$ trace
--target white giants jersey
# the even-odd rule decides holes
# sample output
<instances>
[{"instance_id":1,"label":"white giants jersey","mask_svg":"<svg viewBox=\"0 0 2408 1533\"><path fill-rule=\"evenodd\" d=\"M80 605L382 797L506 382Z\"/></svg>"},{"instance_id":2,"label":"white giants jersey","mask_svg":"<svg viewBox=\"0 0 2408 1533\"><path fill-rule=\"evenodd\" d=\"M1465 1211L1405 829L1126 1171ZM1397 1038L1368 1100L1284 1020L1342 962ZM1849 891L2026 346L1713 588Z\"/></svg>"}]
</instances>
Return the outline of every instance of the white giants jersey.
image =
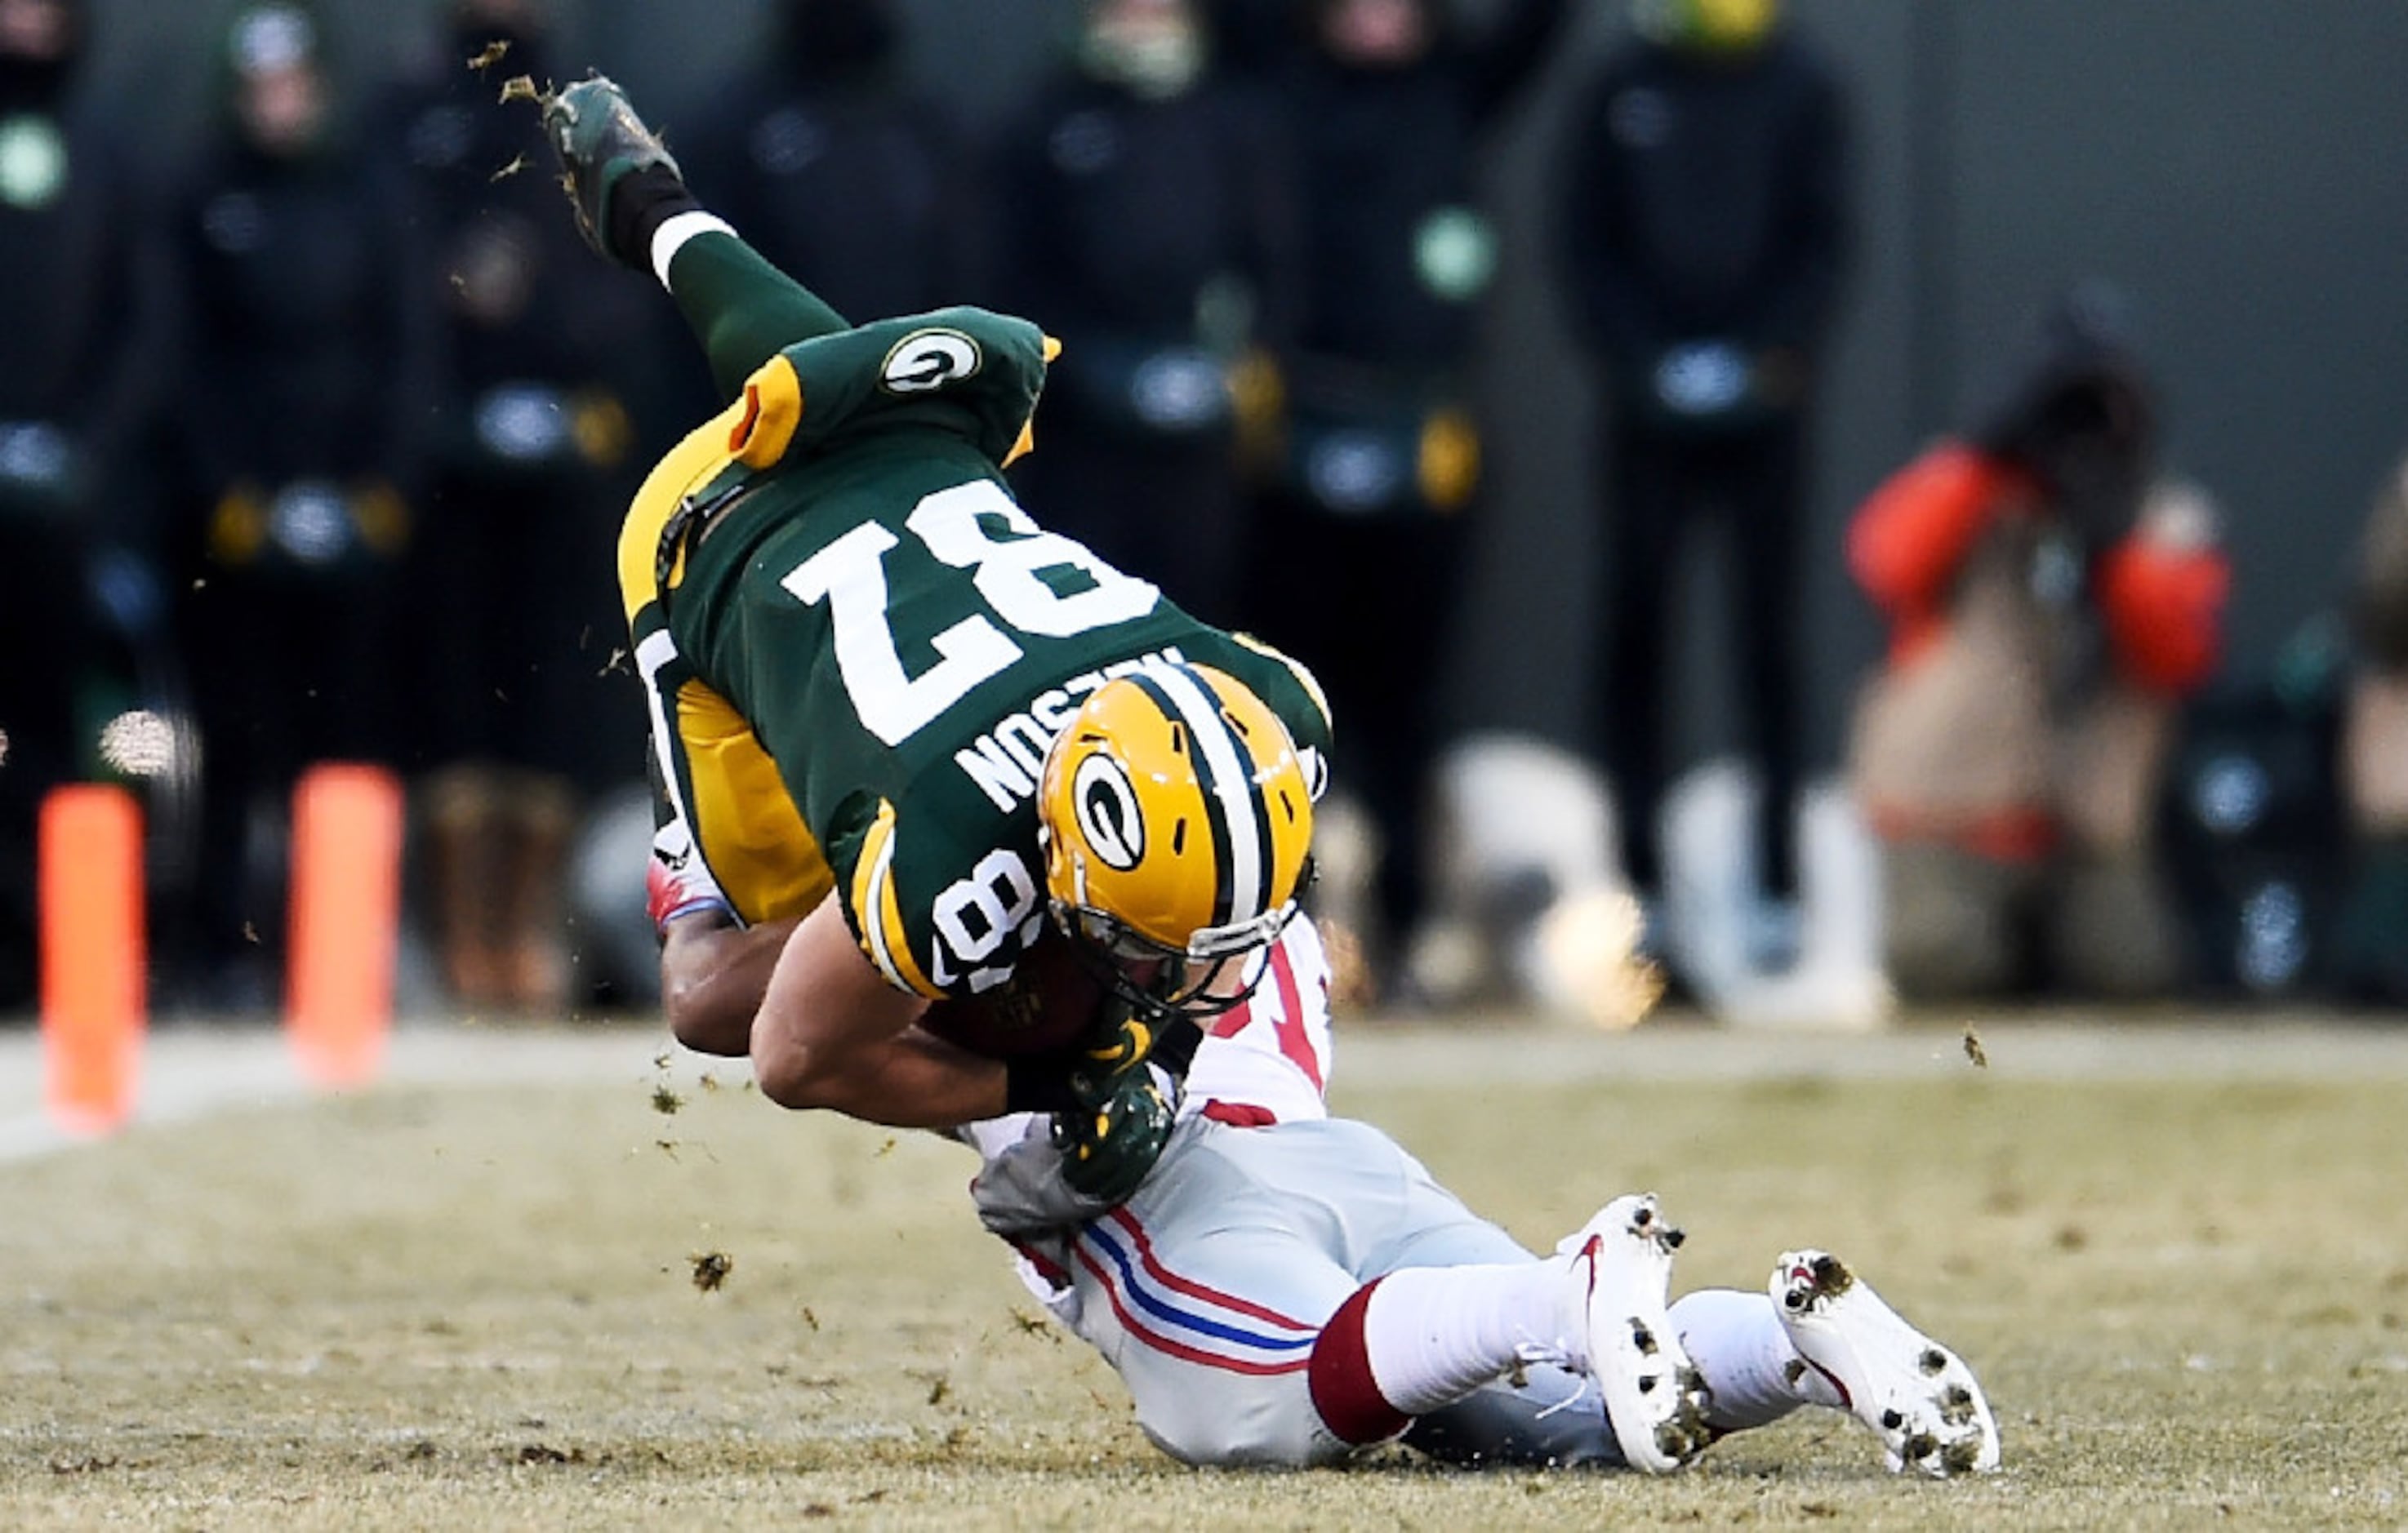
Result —
<instances>
[{"instance_id":1,"label":"white giants jersey","mask_svg":"<svg viewBox=\"0 0 2408 1533\"><path fill-rule=\"evenodd\" d=\"M1281 939L1270 949L1258 981L1246 1000L1213 1020L1190 1069L1179 1110L1182 1118L1198 1114L1222 1122L1249 1126L1326 1117L1326 1092L1333 1056L1329 1007L1330 973L1325 951L1312 921L1300 916L1289 922Z\"/></svg>"}]
</instances>

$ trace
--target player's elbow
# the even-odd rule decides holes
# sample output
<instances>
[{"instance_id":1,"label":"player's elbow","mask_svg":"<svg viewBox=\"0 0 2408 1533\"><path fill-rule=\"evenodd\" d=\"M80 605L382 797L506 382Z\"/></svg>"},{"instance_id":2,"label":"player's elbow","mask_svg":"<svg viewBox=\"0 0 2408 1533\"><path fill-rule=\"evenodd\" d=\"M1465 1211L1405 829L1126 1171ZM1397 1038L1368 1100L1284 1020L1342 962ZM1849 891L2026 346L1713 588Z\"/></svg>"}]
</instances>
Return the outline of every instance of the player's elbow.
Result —
<instances>
[{"instance_id":1,"label":"player's elbow","mask_svg":"<svg viewBox=\"0 0 2408 1533\"><path fill-rule=\"evenodd\" d=\"M838 1107L846 1100L844 1072L827 1049L814 1047L772 1029L754 1027L751 1055L757 1089L770 1101L786 1109L802 1110Z\"/></svg>"},{"instance_id":2,"label":"player's elbow","mask_svg":"<svg viewBox=\"0 0 2408 1533\"><path fill-rule=\"evenodd\" d=\"M690 973L665 964L661 990L662 1012L672 1035L681 1045L695 1052L724 1057L742 1057L749 1052L752 1024L752 1009L732 999L714 975Z\"/></svg>"},{"instance_id":3,"label":"player's elbow","mask_svg":"<svg viewBox=\"0 0 2408 1533\"><path fill-rule=\"evenodd\" d=\"M724 1046L727 1031L723 1020L707 1010L700 986L689 983L665 984L662 995L662 1010L671 1034L681 1046L696 1052L714 1054L741 1053L746 1051L743 1043L732 1052Z\"/></svg>"}]
</instances>

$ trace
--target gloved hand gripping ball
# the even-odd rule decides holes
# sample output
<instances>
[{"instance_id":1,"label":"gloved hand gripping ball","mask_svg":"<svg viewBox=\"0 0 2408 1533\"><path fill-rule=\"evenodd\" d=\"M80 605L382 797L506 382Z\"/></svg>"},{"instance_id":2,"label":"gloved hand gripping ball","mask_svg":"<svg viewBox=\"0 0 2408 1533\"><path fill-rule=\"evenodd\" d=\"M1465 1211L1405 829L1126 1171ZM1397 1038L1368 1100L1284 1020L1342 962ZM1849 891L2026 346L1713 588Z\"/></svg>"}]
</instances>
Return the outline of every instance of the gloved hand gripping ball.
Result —
<instances>
[{"instance_id":1,"label":"gloved hand gripping ball","mask_svg":"<svg viewBox=\"0 0 2408 1533\"><path fill-rule=\"evenodd\" d=\"M1161 1154L1175 1124L1176 1109L1154 1069L1141 1065L1103 1079L1104 1096L1055 1114L1053 1130L1054 1144L1062 1153L1062 1179L1074 1192L1112 1205L1125 1201L1137 1191Z\"/></svg>"}]
</instances>

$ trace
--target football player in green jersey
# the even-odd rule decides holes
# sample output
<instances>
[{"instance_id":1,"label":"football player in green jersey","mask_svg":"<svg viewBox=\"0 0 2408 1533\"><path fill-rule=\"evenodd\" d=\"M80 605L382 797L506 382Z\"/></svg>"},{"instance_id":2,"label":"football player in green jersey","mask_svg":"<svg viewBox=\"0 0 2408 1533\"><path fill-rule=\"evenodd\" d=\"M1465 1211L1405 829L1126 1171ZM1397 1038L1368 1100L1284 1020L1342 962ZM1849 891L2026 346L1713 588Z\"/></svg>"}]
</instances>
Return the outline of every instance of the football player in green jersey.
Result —
<instances>
[{"instance_id":1,"label":"football player in green jersey","mask_svg":"<svg viewBox=\"0 0 2408 1533\"><path fill-rule=\"evenodd\" d=\"M1124 1376L1150 1438L1191 1464L1327 1463L1425 1424L1418 1446L1467 1463L1625 1462L1658 1473L1681 1469L1714 1436L1813 1403L1847 1407L1881 1433L1892 1466L1950 1474L1996 1467L1997 1427L1970 1373L1821 1251L1784 1254L1764 1296L1707 1290L1667 1307L1673 1231L1650 1196L1615 1198L1547 1260L1475 1217L1384 1135L1326 1115L1327 967L1310 921L1296 921L1328 726L1310 677L1282 657L1196 622L1076 543L1041 531L1009 496L999 470L1026 442L1049 344L1027 323L966 308L851 327L694 204L666 151L608 80L588 79L547 99L545 116L588 237L608 255L655 270L703 338L731 404L659 464L626 518L619 561L667 804L651 879L672 1028L693 1048L749 1055L767 1096L890 1124L956 1127L985 1161L972 1191L987 1227L1012 1238L1034 1290ZM1069 944L1111 981L1096 1029L1056 1057L1000 1065L921 1026L932 1004L1009 985L1041 940ZM1153 1061L1197 1047L1178 1133ZM1276 981L1199 1039L1198 1016L1233 1004L1265 969Z\"/></svg>"},{"instance_id":2,"label":"football player in green jersey","mask_svg":"<svg viewBox=\"0 0 2408 1533\"><path fill-rule=\"evenodd\" d=\"M1028 322L966 308L854 325L759 256L690 195L668 151L610 81L594 77L544 98L544 121L583 234L608 258L658 276L703 343L727 407L662 458L637 496L620 535L619 571L666 803L651 886L664 941L664 1002L677 1038L699 1051L748 1055L772 1100L898 1125L943 1127L1032 1109L1059 1114L1074 1176L1108 1192L1142 1175L1170 1113L1145 1057L1164 1035L1192 1042L1194 1018L1231 1003L1297 905L1329 737L1326 706L1307 671L1271 650L1201 623L1077 543L1044 531L1013 501L1001 470L1031 444L1030 421L1054 344ZM935 1000L979 996L1003 985L1049 925L1088 957L1117 996L1084 1049L998 1063L916 1024Z\"/></svg>"}]
</instances>

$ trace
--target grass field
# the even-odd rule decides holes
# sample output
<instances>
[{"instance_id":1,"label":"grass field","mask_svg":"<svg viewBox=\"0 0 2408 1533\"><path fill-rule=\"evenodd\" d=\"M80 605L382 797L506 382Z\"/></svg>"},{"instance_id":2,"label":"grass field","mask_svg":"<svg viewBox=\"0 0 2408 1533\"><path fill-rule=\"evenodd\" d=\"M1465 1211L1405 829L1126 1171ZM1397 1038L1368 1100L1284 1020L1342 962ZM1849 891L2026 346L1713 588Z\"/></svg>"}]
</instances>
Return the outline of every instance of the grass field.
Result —
<instances>
[{"instance_id":1,"label":"grass field","mask_svg":"<svg viewBox=\"0 0 2408 1533\"><path fill-rule=\"evenodd\" d=\"M151 1061L151 1095L179 1109L98 1145L28 1145L0 1163L0 1527L358 1528L766 1526L1449 1528L1677 1524L1918 1528L2402 1526L2408 1499L2408 1034L2304 1027L2115 1034L1986 1023L1987 1069L1971 1064L1955 1030L1838 1040L1754 1038L1660 1024L1618 1039L1486 1025L1455 1033L1355 1031L1344 1041L1338 1106L1387 1125L1469 1200L1534 1244L1549 1244L1615 1191L1654 1187L1690 1233L1674 1285L1757 1284L1784 1245L1828 1243L1982 1372L2006 1435L2007 1472L1978 1483L1904 1483L1883 1472L1871 1436L1822 1411L1718 1446L1687 1476L1436 1472L1397 1454L1342 1473L1194 1473L1148 1448L1110 1370L1044 1321L966 1211L967 1153L941 1142L773 1110L727 1070L707 1082L688 1059L659 1068L651 1033L409 1036L387 1084L358 1096L307 1098L260 1063L272 1039L199 1037ZM35 1100L30 1039L0 1034L0 1127ZM717 1292L696 1286L696 1258L730 1260ZM213 1059L251 1059L204 1093Z\"/></svg>"}]
</instances>

